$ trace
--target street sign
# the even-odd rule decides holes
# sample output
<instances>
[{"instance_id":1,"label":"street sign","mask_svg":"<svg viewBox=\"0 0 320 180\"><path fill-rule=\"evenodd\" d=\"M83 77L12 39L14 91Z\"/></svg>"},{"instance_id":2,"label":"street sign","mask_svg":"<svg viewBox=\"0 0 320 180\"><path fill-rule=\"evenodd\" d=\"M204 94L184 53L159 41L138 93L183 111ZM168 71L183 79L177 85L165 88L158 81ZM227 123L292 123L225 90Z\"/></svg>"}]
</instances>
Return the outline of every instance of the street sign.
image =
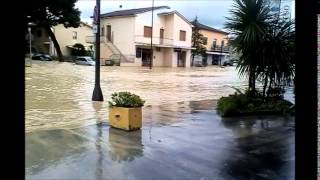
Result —
<instances>
[{"instance_id":1,"label":"street sign","mask_svg":"<svg viewBox=\"0 0 320 180\"><path fill-rule=\"evenodd\" d=\"M92 29L94 34L98 33L97 32L97 25L94 24Z\"/></svg>"}]
</instances>

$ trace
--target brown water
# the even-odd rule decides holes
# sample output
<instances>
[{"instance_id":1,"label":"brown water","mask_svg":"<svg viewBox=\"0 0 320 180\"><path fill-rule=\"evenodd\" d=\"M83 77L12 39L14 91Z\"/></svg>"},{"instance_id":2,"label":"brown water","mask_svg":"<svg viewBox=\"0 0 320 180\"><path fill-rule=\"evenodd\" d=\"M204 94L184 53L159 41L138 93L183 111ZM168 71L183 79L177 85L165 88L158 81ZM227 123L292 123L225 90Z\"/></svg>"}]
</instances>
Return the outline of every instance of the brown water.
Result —
<instances>
[{"instance_id":1,"label":"brown water","mask_svg":"<svg viewBox=\"0 0 320 180\"><path fill-rule=\"evenodd\" d=\"M178 102L189 101L195 101L211 99L216 99L234 92L229 86L243 87L246 83L246 78L240 80L236 72L235 67L227 67L223 68L217 67L193 68L189 69L179 68L155 68L151 70L141 67L101 67L101 86L105 101L103 102L95 102L91 101L92 93L94 85L94 67L90 66L82 66L69 63L49 62L33 61L32 67L26 67L26 111L25 109L26 117L25 126L27 132L42 129L70 128L81 127L97 123L98 119L105 119L107 122L108 109L108 103L111 93L118 91L129 91L137 94L146 100L146 106L150 105L154 106L168 104L174 104Z\"/></svg>"}]
</instances>

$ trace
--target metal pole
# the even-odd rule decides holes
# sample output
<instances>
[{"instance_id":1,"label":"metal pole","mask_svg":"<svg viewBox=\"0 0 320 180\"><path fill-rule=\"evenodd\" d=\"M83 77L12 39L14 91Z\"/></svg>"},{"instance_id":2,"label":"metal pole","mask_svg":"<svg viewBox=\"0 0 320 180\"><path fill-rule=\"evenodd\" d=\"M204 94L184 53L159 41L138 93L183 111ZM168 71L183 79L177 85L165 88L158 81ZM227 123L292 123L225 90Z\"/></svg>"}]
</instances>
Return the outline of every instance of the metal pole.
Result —
<instances>
[{"instance_id":1,"label":"metal pole","mask_svg":"<svg viewBox=\"0 0 320 180\"><path fill-rule=\"evenodd\" d=\"M97 16L97 21L96 23L97 27L96 40L96 44L95 61L95 85L92 98L93 101L104 101L102 91L100 85L100 0L96 0Z\"/></svg>"},{"instance_id":2,"label":"metal pole","mask_svg":"<svg viewBox=\"0 0 320 180\"><path fill-rule=\"evenodd\" d=\"M30 68L32 65L32 49L31 44L32 46L31 39L31 27L28 27L29 35L29 50L30 64Z\"/></svg>"},{"instance_id":3,"label":"metal pole","mask_svg":"<svg viewBox=\"0 0 320 180\"><path fill-rule=\"evenodd\" d=\"M152 0L152 17L151 32L151 56L150 65L150 69L152 69L153 61L153 40L152 42L153 36L153 18L154 4L154 0Z\"/></svg>"}]
</instances>

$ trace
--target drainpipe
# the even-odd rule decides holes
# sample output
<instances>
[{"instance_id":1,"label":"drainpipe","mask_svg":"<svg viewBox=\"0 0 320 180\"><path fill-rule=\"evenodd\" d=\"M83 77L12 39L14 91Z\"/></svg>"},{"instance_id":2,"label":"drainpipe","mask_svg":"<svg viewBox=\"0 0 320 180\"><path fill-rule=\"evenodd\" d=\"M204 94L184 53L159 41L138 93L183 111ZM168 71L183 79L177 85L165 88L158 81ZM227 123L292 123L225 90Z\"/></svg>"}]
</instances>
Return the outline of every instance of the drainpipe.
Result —
<instances>
[{"instance_id":1,"label":"drainpipe","mask_svg":"<svg viewBox=\"0 0 320 180\"><path fill-rule=\"evenodd\" d=\"M154 4L154 0L152 0L152 16L151 31L151 58L150 65L150 69L152 69L153 61L153 41L152 43L153 37L153 18Z\"/></svg>"}]
</instances>

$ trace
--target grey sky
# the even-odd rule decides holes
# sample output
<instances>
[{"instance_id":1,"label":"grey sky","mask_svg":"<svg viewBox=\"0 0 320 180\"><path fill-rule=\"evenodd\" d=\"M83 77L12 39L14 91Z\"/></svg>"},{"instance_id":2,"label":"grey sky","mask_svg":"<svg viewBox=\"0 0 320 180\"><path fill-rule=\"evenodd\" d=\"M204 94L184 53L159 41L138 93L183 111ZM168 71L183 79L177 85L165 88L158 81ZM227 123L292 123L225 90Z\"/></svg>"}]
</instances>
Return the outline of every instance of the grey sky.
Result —
<instances>
[{"instance_id":1,"label":"grey sky","mask_svg":"<svg viewBox=\"0 0 320 180\"><path fill-rule=\"evenodd\" d=\"M226 21L225 17L229 16L229 11L232 7L233 1L231 0L154 0L154 6L158 6L165 5L169 6L173 10L177 10L182 14L189 20L193 20L196 15L197 15L200 22L204 24L215 28L222 29L224 24ZM123 9L127 9L147 7L152 7L152 1L150 0L101 0L101 13L105 13L109 12ZM90 17L93 13L93 9L95 5L95 0L78 0L76 6L80 9L81 13L81 20L90 23L93 21ZM294 1L290 0L282 0L282 5L287 4L291 6L292 17L294 17ZM118 6L122 5L121 9Z\"/></svg>"}]
</instances>

